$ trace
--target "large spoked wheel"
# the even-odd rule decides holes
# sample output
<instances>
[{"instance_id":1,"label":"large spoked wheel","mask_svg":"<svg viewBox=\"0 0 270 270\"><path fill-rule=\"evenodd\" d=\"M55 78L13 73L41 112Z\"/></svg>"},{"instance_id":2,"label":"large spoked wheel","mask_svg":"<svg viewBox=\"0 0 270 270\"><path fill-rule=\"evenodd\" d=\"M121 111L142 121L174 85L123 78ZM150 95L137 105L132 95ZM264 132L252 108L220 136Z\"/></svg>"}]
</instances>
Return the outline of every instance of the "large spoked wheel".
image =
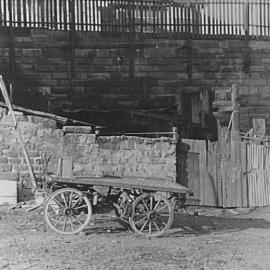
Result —
<instances>
[{"instance_id":1,"label":"large spoked wheel","mask_svg":"<svg viewBox=\"0 0 270 270\"><path fill-rule=\"evenodd\" d=\"M76 234L82 231L88 224L90 220L92 213L92 207L90 202L86 195L80 191L73 188L64 188L54 192L47 200L45 204L45 219L50 228L51 228L58 233L67 235Z\"/></svg>"},{"instance_id":2,"label":"large spoked wheel","mask_svg":"<svg viewBox=\"0 0 270 270\"><path fill-rule=\"evenodd\" d=\"M166 198L159 194L153 193L148 194L143 194L137 198L135 200L132 205L132 214L129 220L131 228L138 234L143 235L149 237L155 237L160 236L166 232L171 226L173 221L174 215L173 208L170 203Z\"/></svg>"}]
</instances>

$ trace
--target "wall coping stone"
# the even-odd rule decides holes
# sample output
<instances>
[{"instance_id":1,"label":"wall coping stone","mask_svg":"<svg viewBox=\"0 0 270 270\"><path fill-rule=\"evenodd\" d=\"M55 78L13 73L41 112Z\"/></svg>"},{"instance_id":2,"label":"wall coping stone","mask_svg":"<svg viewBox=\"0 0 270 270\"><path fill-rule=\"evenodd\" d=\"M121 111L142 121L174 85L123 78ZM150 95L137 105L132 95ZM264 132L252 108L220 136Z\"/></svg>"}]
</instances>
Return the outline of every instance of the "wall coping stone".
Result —
<instances>
[{"instance_id":1,"label":"wall coping stone","mask_svg":"<svg viewBox=\"0 0 270 270\"><path fill-rule=\"evenodd\" d=\"M88 134L92 134L93 132L93 128L90 126L64 126L63 128L64 136L67 133L75 133Z\"/></svg>"}]
</instances>

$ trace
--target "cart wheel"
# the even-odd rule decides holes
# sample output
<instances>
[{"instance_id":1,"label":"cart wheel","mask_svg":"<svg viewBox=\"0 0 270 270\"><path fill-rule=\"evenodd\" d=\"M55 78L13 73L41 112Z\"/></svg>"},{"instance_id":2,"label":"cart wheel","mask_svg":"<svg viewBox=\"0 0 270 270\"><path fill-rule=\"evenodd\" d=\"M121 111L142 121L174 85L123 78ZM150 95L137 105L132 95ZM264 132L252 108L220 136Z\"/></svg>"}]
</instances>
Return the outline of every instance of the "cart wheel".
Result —
<instances>
[{"instance_id":1,"label":"cart wheel","mask_svg":"<svg viewBox=\"0 0 270 270\"><path fill-rule=\"evenodd\" d=\"M58 233L67 235L76 234L83 230L88 224L90 220L92 213L92 207L90 202L86 195L85 195L80 191L73 188L64 188L54 192L47 200L45 204L45 218L47 223L52 229Z\"/></svg>"},{"instance_id":2,"label":"cart wheel","mask_svg":"<svg viewBox=\"0 0 270 270\"><path fill-rule=\"evenodd\" d=\"M132 205L132 214L129 220L130 225L134 232L138 233L138 234L150 237L155 237L160 236L166 232L171 226L173 221L174 215L173 208L170 203L166 198L161 195L154 193L148 194L143 194L137 198L135 200Z\"/></svg>"}]
</instances>

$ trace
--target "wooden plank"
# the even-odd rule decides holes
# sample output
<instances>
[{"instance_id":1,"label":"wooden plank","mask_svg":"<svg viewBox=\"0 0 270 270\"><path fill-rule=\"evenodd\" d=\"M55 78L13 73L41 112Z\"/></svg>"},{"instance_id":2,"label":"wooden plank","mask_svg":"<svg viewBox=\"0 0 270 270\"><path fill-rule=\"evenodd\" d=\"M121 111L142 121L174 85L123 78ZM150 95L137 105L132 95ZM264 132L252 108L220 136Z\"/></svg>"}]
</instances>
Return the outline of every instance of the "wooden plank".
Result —
<instances>
[{"instance_id":1,"label":"wooden plank","mask_svg":"<svg viewBox=\"0 0 270 270\"><path fill-rule=\"evenodd\" d=\"M21 131L20 130L17 124L17 122L12 106L10 102L5 84L3 80L2 76L0 76L0 86L2 94L7 105L10 113L12 117L14 124L15 128L17 132L18 139L21 145L23 152L30 176L30 179L32 183L33 188L34 192L37 188L37 185L35 177L33 170L28 153L25 146Z\"/></svg>"},{"instance_id":2,"label":"wooden plank","mask_svg":"<svg viewBox=\"0 0 270 270\"><path fill-rule=\"evenodd\" d=\"M247 191L247 146L246 142L242 142L241 145L241 169L242 173L241 178L241 206L243 207L247 207L248 205L247 198L248 200Z\"/></svg>"},{"instance_id":3,"label":"wooden plank","mask_svg":"<svg viewBox=\"0 0 270 270\"><path fill-rule=\"evenodd\" d=\"M70 177L62 177L52 176L50 180L48 180L52 182L71 183L90 185L118 187L123 188L135 188L148 190L173 192L180 193L190 193L189 189L168 179L158 179L142 177L141 178L131 177L98 177L92 176Z\"/></svg>"},{"instance_id":4,"label":"wooden plank","mask_svg":"<svg viewBox=\"0 0 270 270\"><path fill-rule=\"evenodd\" d=\"M218 205L216 205L221 207L223 202L222 199L222 192L221 175L221 157L220 148L220 144L218 141L215 145L215 151L216 169L216 175L217 185L217 189Z\"/></svg>"},{"instance_id":5,"label":"wooden plank","mask_svg":"<svg viewBox=\"0 0 270 270\"><path fill-rule=\"evenodd\" d=\"M12 105L12 106L14 110L26 113L30 115L34 115L47 118L52 119L63 124L67 123L67 121L70 121L74 123L79 123L92 126L96 126L93 124L91 124L86 122L73 119L64 117L57 115L40 111L38 111L15 105ZM7 107L7 105L3 102L0 101L0 107ZM98 126L102 128L104 126Z\"/></svg>"}]
</instances>

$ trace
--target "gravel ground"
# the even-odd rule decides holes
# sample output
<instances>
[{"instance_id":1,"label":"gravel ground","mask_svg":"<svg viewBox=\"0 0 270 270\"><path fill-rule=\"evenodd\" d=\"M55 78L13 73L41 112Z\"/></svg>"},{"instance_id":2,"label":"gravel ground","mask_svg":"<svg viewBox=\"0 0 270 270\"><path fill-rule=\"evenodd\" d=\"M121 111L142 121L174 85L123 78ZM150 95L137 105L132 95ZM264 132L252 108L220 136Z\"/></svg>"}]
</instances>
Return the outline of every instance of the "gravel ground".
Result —
<instances>
[{"instance_id":1,"label":"gravel ground","mask_svg":"<svg viewBox=\"0 0 270 270\"><path fill-rule=\"evenodd\" d=\"M250 210L232 210L224 211L220 209L199 209L199 215L194 217L192 208L186 213L176 213L173 227L167 234L160 238L147 239L136 235L132 232L123 228L116 221L112 213L106 214L96 214L88 229L82 234L70 236L62 236L52 231L46 226L41 209L27 213L24 209L12 210L2 207L0 211L0 269L10 270L69 269L146 269L197 269L202 270L211 269L215 270L222 269L270 269L270 207Z\"/></svg>"}]
</instances>

